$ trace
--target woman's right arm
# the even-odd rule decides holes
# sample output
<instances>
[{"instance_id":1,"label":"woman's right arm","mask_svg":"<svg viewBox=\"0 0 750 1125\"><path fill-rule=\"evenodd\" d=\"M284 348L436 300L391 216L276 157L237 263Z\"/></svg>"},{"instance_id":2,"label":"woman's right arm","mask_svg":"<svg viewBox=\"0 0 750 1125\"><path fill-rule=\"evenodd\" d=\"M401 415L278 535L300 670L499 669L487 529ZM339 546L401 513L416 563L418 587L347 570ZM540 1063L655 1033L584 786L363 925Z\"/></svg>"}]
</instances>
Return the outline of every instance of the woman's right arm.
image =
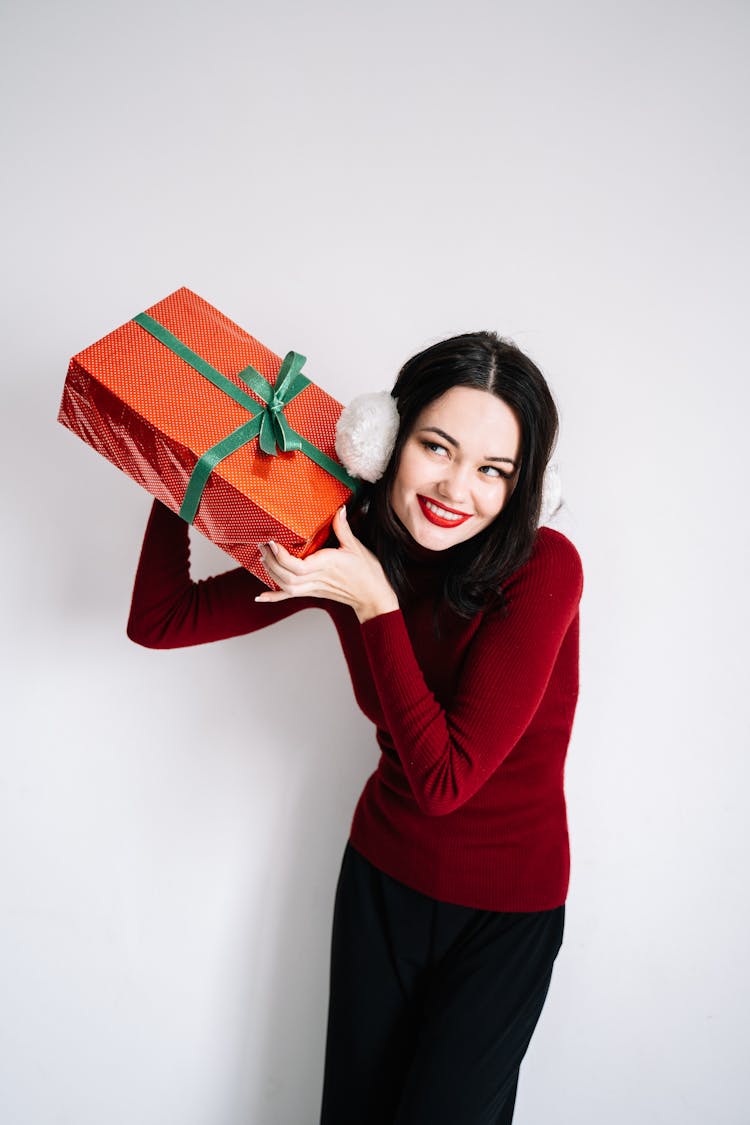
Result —
<instances>
[{"instance_id":1,"label":"woman's right arm","mask_svg":"<svg viewBox=\"0 0 750 1125\"><path fill-rule=\"evenodd\" d=\"M148 521L134 584L127 634L131 640L146 647L164 649L195 645L248 633L276 622L304 608L322 605L319 598L302 598L274 603L255 603L255 596L269 588L261 581L241 566L212 578L194 581L190 577L190 548L188 526L183 519L156 499Z\"/></svg>"}]
</instances>

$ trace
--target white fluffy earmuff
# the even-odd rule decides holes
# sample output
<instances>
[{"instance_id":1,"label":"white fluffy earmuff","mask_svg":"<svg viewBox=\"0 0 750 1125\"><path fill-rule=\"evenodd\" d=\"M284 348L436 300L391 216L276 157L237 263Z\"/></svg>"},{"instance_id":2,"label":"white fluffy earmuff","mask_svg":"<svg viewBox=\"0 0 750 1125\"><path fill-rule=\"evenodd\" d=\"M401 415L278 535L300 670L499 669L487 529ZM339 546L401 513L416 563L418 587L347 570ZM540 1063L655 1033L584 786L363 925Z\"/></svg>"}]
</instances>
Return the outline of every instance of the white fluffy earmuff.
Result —
<instances>
[{"instance_id":1,"label":"white fluffy earmuff","mask_svg":"<svg viewBox=\"0 0 750 1125\"><path fill-rule=\"evenodd\" d=\"M399 416L395 398L387 391L358 395L343 409L336 426L335 449L340 460L350 475L369 482L375 482L383 475L394 447L399 425Z\"/></svg>"},{"instance_id":2,"label":"white fluffy earmuff","mask_svg":"<svg viewBox=\"0 0 750 1125\"><path fill-rule=\"evenodd\" d=\"M540 524L546 523L556 511L560 503L562 494L560 477L557 462L549 462L546 468L543 480L542 502L540 518Z\"/></svg>"}]
</instances>

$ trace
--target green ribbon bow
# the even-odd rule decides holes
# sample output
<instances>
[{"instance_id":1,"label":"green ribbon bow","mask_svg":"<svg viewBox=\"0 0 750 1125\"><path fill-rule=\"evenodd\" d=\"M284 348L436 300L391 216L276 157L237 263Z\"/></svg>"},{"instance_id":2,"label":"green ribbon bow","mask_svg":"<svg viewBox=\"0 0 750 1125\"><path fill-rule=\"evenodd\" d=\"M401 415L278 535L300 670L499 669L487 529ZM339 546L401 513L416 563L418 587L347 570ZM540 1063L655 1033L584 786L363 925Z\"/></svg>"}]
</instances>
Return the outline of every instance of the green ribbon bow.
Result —
<instances>
[{"instance_id":1,"label":"green ribbon bow","mask_svg":"<svg viewBox=\"0 0 750 1125\"><path fill-rule=\"evenodd\" d=\"M285 406L310 384L310 380L300 372L307 358L291 350L283 359L274 387L252 365L243 369L237 376L262 400L263 406L202 358L157 321L144 312L132 319L207 379L248 411L252 417L200 456L192 472L179 513L188 523L193 523L208 479L218 463L257 436L261 450L274 457L280 450L284 452L300 451L355 493L360 483L350 476L343 467L316 447L290 426L284 414Z\"/></svg>"}]
</instances>

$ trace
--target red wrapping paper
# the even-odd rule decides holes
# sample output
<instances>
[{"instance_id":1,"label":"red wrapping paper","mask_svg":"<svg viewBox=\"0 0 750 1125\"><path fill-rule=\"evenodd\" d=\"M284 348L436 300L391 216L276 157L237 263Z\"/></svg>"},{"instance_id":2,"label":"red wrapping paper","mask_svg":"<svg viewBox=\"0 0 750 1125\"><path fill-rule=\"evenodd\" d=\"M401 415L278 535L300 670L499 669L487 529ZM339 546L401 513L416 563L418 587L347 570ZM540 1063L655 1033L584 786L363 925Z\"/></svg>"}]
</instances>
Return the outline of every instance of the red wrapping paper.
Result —
<instances>
[{"instance_id":1,"label":"red wrapping paper","mask_svg":"<svg viewBox=\"0 0 750 1125\"><path fill-rule=\"evenodd\" d=\"M200 455L249 419L250 413L137 324L131 320L70 359L58 420L170 508L179 512L191 473ZM207 481L193 526L268 585L276 587L263 567L258 546L272 538L300 558L312 552L327 539L333 514L351 495L350 489L299 451L266 455L255 438L217 464ZM249 389L236 375L250 364L273 386L282 359L196 294L183 287L145 311L246 393ZM284 414L288 424L335 462L335 426L343 406L313 382L287 404Z\"/></svg>"}]
</instances>

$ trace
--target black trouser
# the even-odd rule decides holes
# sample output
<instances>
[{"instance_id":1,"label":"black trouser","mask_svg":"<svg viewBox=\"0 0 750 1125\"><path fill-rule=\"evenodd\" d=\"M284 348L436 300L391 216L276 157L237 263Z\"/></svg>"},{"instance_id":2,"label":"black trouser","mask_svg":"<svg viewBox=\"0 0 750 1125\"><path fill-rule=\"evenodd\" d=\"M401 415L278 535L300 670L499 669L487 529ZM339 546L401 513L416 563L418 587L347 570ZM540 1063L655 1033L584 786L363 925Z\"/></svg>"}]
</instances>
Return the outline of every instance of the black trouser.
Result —
<instances>
[{"instance_id":1,"label":"black trouser","mask_svg":"<svg viewBox=\"0 0 750 1125\"><path fill-rule=\"evenodd\" d=\"M332 940L330 994L321 1125L511 1125L519 1068L542 1010L563 936L565 907L536 912L492 912L440 902L415 891L376 869L348 843L345 851L336 892Z\"/></svg>"}]
</instances>

